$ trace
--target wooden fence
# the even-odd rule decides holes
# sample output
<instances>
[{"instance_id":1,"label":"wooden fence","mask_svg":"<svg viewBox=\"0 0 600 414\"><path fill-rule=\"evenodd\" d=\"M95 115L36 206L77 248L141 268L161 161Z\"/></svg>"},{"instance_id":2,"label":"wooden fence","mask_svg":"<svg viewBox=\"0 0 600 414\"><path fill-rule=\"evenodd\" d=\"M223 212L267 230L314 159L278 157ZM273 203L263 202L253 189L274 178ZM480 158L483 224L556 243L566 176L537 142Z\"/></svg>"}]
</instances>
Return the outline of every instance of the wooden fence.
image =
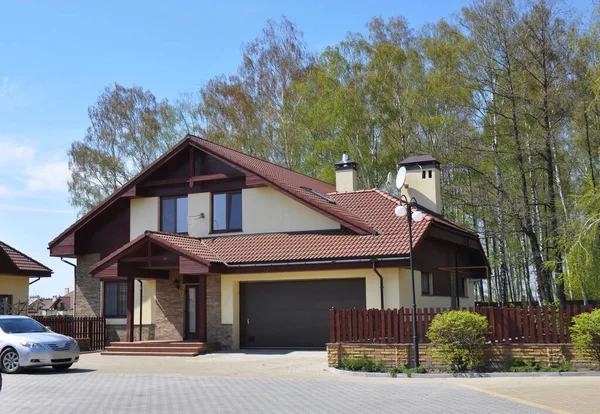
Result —
<instances>
[{"instance_id":1,"label":"wooden fence","mask_svg":"<svg viewBox=\"0 0 600 414\"><path fill-rule=\"evenodd\" d=\"M104 349L105 345L105 317L82 317L62 316L33 316L31 317L44 325L49 327L52 331L78 339L83 338L89 339L90 343L90 350L97 350Z\"/></svg>"},{"instance_id":2,"label":"wooden fence","mask_svg":"<svg viewBox=\"0 0 600 414\"><path fill-rule=\"evenodd\" d=\"M490 325L489 340L493 343L569 343L572 318L580 313L593 311L593 306L567 305L563 307L550 306L538 307L527 306L521 307L489 307L461 308L486 316ZM412 320L412 309L403 308L386 310L374 309L330 309L330 342L369 343L413 343ZM417 328L419 343L428 343L426 333L433 318L438 314L452 309L442 308L418 308L417 313Z\"/></svg>"}]
</instances>

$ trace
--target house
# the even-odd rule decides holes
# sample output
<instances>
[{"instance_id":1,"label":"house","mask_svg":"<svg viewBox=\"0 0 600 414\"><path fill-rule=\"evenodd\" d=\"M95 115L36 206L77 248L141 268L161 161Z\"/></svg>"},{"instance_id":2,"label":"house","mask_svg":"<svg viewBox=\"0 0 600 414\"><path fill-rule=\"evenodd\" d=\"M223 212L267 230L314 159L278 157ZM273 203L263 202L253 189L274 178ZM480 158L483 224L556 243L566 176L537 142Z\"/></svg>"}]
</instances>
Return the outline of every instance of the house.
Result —
<instances>
[{"instance_id":1,"label":"house","mask_svg":"<svg viewBox=\"0 0 600 414\"><path fill-rule=\"evenodd\" d=\"M106 316L110 341L132 341L141 337L146 340L188 340L219 342L223 348L256 347L323 347L328 338L329 308L398 308L412 305L408 221L393 214L401 200L378 189L357 190L357 164L349 159L335 164L336 186L321 181L194 136L189 135L49 243L51 256L76 258L76 316ZM418 306L473 306L473 278L484 278L487 262L477 235L440 217L440 164L430 157L405 160L408 188L402 190L418 199L425 219L412 225Z\"/></svg>"},{"instance_id":2,"label":"house","mask_svg":"<svg viewBox=\"0 0 600 414\"><path fill-rule=\"evenodd\" d=\"M0 314L27 314L29 291L29 285L34 283L42 277L51 277L52 270L5 243L0 240ZM36 278L36 280L30 282L30 278Z\"/></svg>"},{"instance_id":3,"label":"house","mask_svg":"<svg viewBox=\"0 0 600 414\"><path fill-rule=\"evenodd\" d=\"M51 298L30 297L29 304L29 314L32 315L51 316L64 315L73 315L74 291L70 291L70 288L65 288L65 292L63 296L54 296Z\"/></svg>"}]
</instances>

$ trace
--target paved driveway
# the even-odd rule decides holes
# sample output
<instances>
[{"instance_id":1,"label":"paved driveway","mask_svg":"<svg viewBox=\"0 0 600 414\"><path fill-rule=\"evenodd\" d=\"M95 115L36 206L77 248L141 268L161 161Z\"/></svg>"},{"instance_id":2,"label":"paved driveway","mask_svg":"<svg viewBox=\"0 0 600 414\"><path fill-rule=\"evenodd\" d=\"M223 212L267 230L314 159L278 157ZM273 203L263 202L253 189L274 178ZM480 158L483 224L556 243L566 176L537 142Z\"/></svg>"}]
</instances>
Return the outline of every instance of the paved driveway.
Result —
<instances>
[{"instance_id":1,"label":"paved driveway","mask_svg":"<svg viewBox=\"0 0 600 414\"><path fill-rule=\"evenodd\" d=\"M378 379L337 376L326 371L323 352L253 353L222 353L193 358L151 357L111 357L94 354L83 355L80 363L75 368L60 374L51 369L42 369L19 375L4 375L4 388L0 394L0 413L31 413L45 407L60 407L60 413L152 413L177 412L185 413L208 412L230 413L253 412L317 413L458 412L464 413L547 412L598 412L600 381L595 378L466 379L456 380Z\"/></svg>"}]
</instances>

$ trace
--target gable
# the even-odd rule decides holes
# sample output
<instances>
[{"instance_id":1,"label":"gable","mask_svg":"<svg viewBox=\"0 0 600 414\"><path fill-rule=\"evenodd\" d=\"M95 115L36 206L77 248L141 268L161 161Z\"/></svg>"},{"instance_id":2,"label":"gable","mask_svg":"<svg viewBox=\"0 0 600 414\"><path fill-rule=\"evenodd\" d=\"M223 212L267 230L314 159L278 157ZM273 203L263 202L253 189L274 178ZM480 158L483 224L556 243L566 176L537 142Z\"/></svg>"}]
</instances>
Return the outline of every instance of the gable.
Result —
<instances>
[{"instance_id":1,"label":"gable","mask_svg":"<svg viewBox=\"0 0 600 414\"><path fill-rule=\"evenodd\" d=\"M327 183L207 141L192 136L188 136L177 144L95 208L84 216L48 244L51 256L61 256L72 257L76 255L79 245L77 241L84 239L81 235L89 225L96 228L102 227L100 215L119 203L119 199L128 203L131 198L176 196L219 191L231 191L268 186L285 196L327 218L327 222L333 221L360 234L376 234L375 230L344 208L328 202L300 187L312 188L324 194L335 189ZM93 253L83 248L82 253ZM96 221L101 224L92 225Z\"/></svg>"}]
</instances>

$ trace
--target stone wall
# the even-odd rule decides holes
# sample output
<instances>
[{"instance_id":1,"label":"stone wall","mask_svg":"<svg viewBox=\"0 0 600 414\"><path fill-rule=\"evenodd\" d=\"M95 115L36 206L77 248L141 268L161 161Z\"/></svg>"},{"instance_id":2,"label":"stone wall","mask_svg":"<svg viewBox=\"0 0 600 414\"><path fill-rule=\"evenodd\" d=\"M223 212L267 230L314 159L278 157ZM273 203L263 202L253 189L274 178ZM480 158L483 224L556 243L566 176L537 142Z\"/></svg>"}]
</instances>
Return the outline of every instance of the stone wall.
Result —
<instances>
[{"instance_id":1,"label":"stone wall","mask_svg":"<svg viewBox=\"0 0 600 414\"><path fill-rule=\"evenodd\" d=\"M566 360L577 366L588 366L594 364L591 359L581 358L575 355L571 344L503 344L490 346L484 359L492 366L508 366L516 356L526 360L532 358L539 362L543 362L550 366L555 366ZM342 343L329 343L327 347L327 359L329 367L339 367L343 357L358 358L365 356L377 362L383 361L386 368L403 365L412 365L413 355L411 344L364 344ZM426 345L419 345L419 360L421 365L427 367L444 367L441 363L432 358L431 349Z\"/></svg>"},{"instance_id":2,"label":"stone wall","mask_svg":"<svg viewBox=\"0 0 600 414\"><path fill-rule=\"evenodd\" d=\"M77 256L76 282L75 285L75 315L78 317L86 317L100 316L101 304L101 283L99 279L91 276L89 272L91 266L100 260L100 254L87 254L89 255Z\"/></svg>"},{"instance_id":3,"label":"stone wall","mask_svg":"<svg viewBox=\"0 0 600 414\"><path fill-rule=\"evenodd\" d=\"M231 324L221 324L221 275L208 275L207 278L206 294L207 308L207 342L219 342L222 349L230 349L232 346L232 338L233 328Z\"/></svg>"},{"instance_id":4,"label":"stone wall","mask_svg":"<svg viewBox=\"0 0 600 414\"><path fill-rule=\"evenodd\" d=\"M170 272L170 277L168 280L158 279L156 282L156 315L155 340L169 340L178 341L183 340L184 333L185 313L185 289L180 276L177 272ZM174 280L179 279L179 289L175 285Z\"/></svg>"},{"instance_id":5,"label":"stone wall","mask_svg":"<svg viewBox=\"0 0 600 414\"><path fill-rule=\"evenodd\" d=\"M126 325L106 325L106 337L105 341L107 346L108 345L113 342L127 342L126 333ZM143 325L142 329L143 341L156 339L155 332L156 326L152 324L153 325ZM134 327L134 341L139 341L139 324Z\"/></svg>"}]
</instances>

